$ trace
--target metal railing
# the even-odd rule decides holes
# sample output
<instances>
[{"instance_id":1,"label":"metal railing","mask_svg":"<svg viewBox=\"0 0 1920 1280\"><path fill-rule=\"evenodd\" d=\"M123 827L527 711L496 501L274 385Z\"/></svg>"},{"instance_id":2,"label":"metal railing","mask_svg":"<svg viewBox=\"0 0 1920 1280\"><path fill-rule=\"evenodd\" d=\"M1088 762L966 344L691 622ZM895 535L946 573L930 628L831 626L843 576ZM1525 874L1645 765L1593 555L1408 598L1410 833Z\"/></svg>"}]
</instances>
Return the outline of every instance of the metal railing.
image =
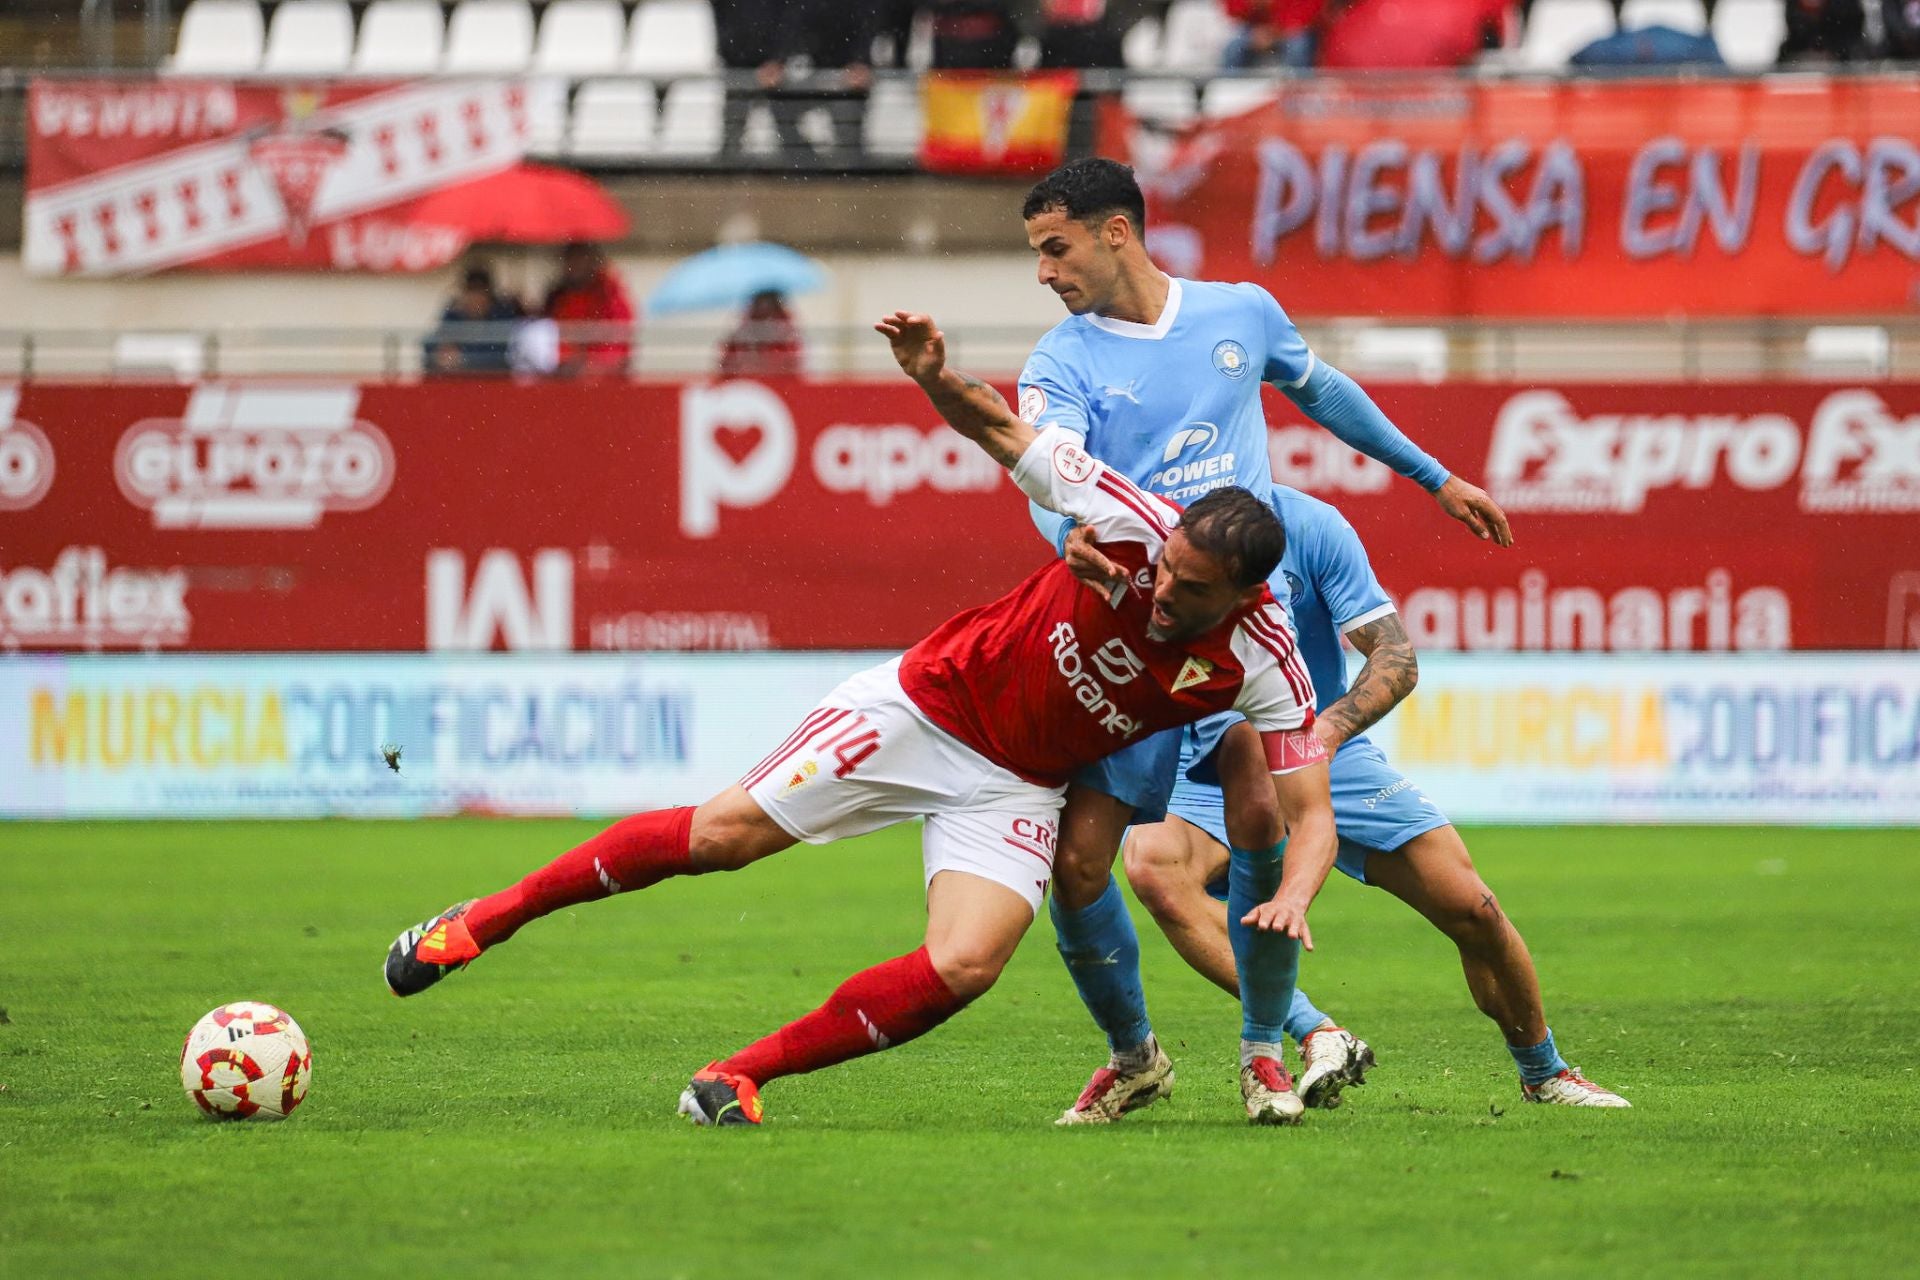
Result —
<instances>
[{"instance_id":1,"label":"metal railing","mask_svg":"<svg viewBox=\"0 0 1920 1280\"><path fill-rule=\"evenodd\" d=\"M1304 324L1308 339L1321 358L1362 378L1397 381L1629 381L1668 382L1815 379L1879 380L1920 379L1920 321L1817 324L1784 321L1617 324L1452 323L1427 327L1330 320ZM227 377L346 377L375 380L409 380L455 373L531 378L566 376L576 368L567 356L597 347L579 372L595 376L676 377L714 375L733 321L710 324L555 325L541 342L552 358L544 369L538 350L514 373L436 361L435 350L451 346L486 352L489 363L520 337L512 326L211 328L182 330L0 329L0 379L190 380ZM801 369L811 377L896 376L887 345L863 325L803 328ZM956 364L982 374L1012 376L1043 331L1039 326L961 326L948 332L949 354Z\"/></svg>"},{"instance_id":2,"label":"metal railing","mask_svg":"<svg viewBox=\"0 0 1920 1280\"><path fill-rule=\"evenodd\" d=\"M774 91L762 86L751 71L713 71L693 75L507 76L530 84L531 153L598 172L724 172L885 174L918 172L919 71L877 71L869 87L855 88L837 71L792 74ZM1157 93L1139 103L1145 125L1176 129L1202 114L1208 86L1230 84L1284 92L1341 74L1268 69L1252 72L1094 69L1082 71L1066 139L1068 156L1090 153L1096 142L1097 105L1100 99L1126 95L1129 85L1151 85ZM82 69L31 72L0 67L0 171L20 172L25 162L27 85L31 79L101 78L152 79L154 70ZM1621 76L1544 72L1492 59L1454 74L1462 81L1617 79ZM1914 64L1856 63L1803 71L1768 72L1765 78L1792 82L1891 73L1920 75ZM1683 82L1754 79L1718 69L1663 68L1629 75ZM1368 72L1367 83L1432 81L1443 72ZM305 84L354 76L234 76L236 82ZM1168 111L1167 91L1189 90L1187 107ZM1247 105L1246 89L1218 97Z\"/></svg>"}]
</instances>

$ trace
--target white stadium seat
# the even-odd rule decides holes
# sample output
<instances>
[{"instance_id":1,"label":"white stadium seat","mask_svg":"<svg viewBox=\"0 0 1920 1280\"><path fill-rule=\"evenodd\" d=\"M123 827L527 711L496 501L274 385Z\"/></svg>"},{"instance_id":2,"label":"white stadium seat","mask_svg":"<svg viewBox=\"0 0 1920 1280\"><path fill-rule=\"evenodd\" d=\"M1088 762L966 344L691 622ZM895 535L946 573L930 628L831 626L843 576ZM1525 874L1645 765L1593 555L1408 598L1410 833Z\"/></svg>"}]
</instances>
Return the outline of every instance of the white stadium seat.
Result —
<instances>
[{"instance_id":1,"label":"white stadium seat","mask_svg":"<svg viewBox=\"0 0 1920 1280\"><path fill-rule=\"evenodd\" d=\"M1736 71L1761 71L1773 67L1777 63L1779 49L1785 37L1785 8L1776 0L1721 0L1715 11L1713 22L1713 35L1727 65Z\"/></svg>"},{"instance_id":2,"label":"white stadium seat","mask_svg":"<svg viewBox=\"0 0 1920 1280\"><path fill-rule=\"evenodd\" d=\"M1366 327L1353 332L1346 344L1343 362L1352 371L1388 375L1412 376L1425 383L1436 383L1445 379L1447 371L1447 341L1445 332L1437 328L1398 327Z\"/></svg>"},{"instance_id":3,"label":"white stadium seat","mask_svg":"<svg viewBox=\"0 0 1920 1280\"><path fill-rule=\"evenodd\" d=\"M1619 25L1626 30L1659 25L1694 34L1704 34L1707 30L1706 14L1700 0L1625 0Z\"/></svg>"},{"instance_id":4,"label":"white stadium seat","mask_svg":"<svg viewBox=\"0 0 1920 1280\"><path fill-rule=\"evenodd\" d=\"M1223 52L1234 31L1233 25L1215 0L1174 0L1166 14L1162 50L1163 65L1172 70L1212 70L1220 67Z\"/></svg>"},{"instance_id":5,"label":"white stadium seat","mask_svg":"<svg viewBox=\"0 0 1920 1280\"><path fill-rule=\"evenodd\" d=\"M1130 79L1124 86L1122 97L1128 112L1138 118L1165 126L1176 127L1192 121L1197 114L1195 89L1191 82L1177 79Z\"/></svg>"},{"instance_id":6,"label":"white stadium seat","mask_svg":"<svg viewBox=\"0 0 1920 1280\"><path fill-rule=\"evenodd\" d=\"M152 376L161 375L183 382L191 382L201 375L206 349L203 336L190 333L123 333L115 338L112 356L113 370L116 375Z\"/></svg>"},{"instance_id":7,"label":"white stadium seat","mask_svg":"<svg viewBox=\"0 0 1920 1280\"><path fill-rule=\"evenodd\" d=\"M631 79L592 80L582 84L575 98L568 152L575 156L593 158L630 158L646 154L653 148L658 107L655 88L651 82Z\"/></svg>"},{"instance_id":8,"label":"white stadium seat","mask_svg":"<svg viewBox=\"0 0 1920 1280\"><path fill-rule=\"evenodd\" d=\"M550 0L542 16L532 66L539 73L578 76L617 72L627 36L626 15L618 0Z\"/></svg>"},{"instance_id":9,"label":"white stadium seat","mask_svg":"<svg viewBox=\"0 0 1920 1280\"><path fill-rule=\"evenodd\" d=\"M681 157L712 157L719 152L723 129L724 87L721 81L714 79L687 79L675 81L666 89L656 147L660 153Z\"/></svg>"},{"instance_id":10,"label":"white stadium seat","mask_svg":"<svg viewBox=\"0 0 1920 1280\"><path fill-rule=\"evenodd\" d=\"M1160 67L1162 55L1160 22L1151 17L1146 17L1136 22L1125 34L1122 41L1122 60L1127 69L1148 70Z\"/></svg>"},{"instance_id":11,"label":"white stadium seat","mask_svg":"<svg viewBox=\"0 0 1920 1280\"><path fill-rule=\"evenodd\" d=\"M439 69L445 32L442 11L437 0L376 0L363 14L352 70L362 74L399 75L426 74Z\"/></svg>"},{"instance_id":12,"label":"white stadium seat","mask_svg":"<svg viewBox=\"0 0 1920 1280\"><path fill-rule=\"evenodd\" d=\"M1277 83L1272 78L1227 76L1209 81L1202 92L1201 106L1202 114L1211 118L1240 114L1255 107L1276 100L1279 92Z\"/></svg>"},{"instance_id":13,"label":"white stadium seat","mask_svg":"<svg viewBox=\"0 0 1920 1280\"><path fill-rule=\"evenodd\" d=\"M264 23L256 0L192 0L182 16L175 53L168 66L174 72L241 74L257 70L264 47Z\"/></svg>"},{"instance_id":14,"label":"white stadium seat","mask_svg":"<svg viewBox=\"0 0 1920 1280\"><path fill-rule=\"evenodd\" d=\"M1564 70L1573 54L1597 39L1614 33L1617 28L1609 0L1536 0L1522 36L1522 59L1525 66L1535 70Z\"/></svg>"},{"instance_id":15,"label":"white stadium seat","mask_svg":"<svg viewBox=\"0 0 1920 1280\"><path fill-rule=\"evenodd\" d=\"M706 0L644 0L634 11L629 42L622 68L632 73L665 77L703 73L719 68L713 12Z\"/></svg>"},{"instance_id":16,"label":"white stadium seat","mask_svg":"<svg viewBox=\"0 0 1920 1280\"><path fill-rule=\"evenodd\" d=\"M260 70L269 73L343 73L351 63L353 52L353 17L345 0L284 0L273 13Z\"/></svg>"},{"instance_id":17,"label":"white stadium seat","mask_svg":"<svg viewBox=\"0 0 1920 1280\"><path fill-rule=\"evenodd\" d=\"M525 71L532 58L534 26L531 10L525 0L460 0L449 21L442 70L449 73L512 73Z\"/></svg>"},{"instance_id":18,"label":"white stadium seat","mask_svg":"<svg viewBox=\"0 0 1920 1280\"><path fill-rule=\"evenodd\" d=\"M1829 325L1809 327L1804 337L1807 373L1817 376L1854 376L1883 375L1887 372L1891 348L1890 334L1885 327L1866 325Z\"/></svg>"},{"instance_id":19,"label":"white stadium seat","mask_svg":"<svg viewBox=\"0 0 1920 1280\"><path fill-rule=\"evenodd\" d=\"M876 79L867 101L864 120L864 139L867 150L875 155L895 157L911 156L917 153L921 140L923 117L916 79L881 76Z\"/></svg>"}]
</instances>

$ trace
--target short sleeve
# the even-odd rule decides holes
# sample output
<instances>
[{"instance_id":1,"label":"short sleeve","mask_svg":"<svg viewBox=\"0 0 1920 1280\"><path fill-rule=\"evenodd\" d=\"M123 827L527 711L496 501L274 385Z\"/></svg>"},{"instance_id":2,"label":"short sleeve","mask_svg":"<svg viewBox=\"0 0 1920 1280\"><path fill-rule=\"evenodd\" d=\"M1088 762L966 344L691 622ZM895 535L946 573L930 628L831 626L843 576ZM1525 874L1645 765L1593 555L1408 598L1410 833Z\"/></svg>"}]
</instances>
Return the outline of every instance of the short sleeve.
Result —
<instances>
[{"instance_id":1,"label":"short sleeve","mask_svg":"<svg viewBox=\"0 0 1920 1280\"><path fill-rule=\"evenodd\" d=\"M1344 517L1333 512L1319 532L1312 556L1316 585L1332 620L1343 634L1396 610L1395 606L1378 582L1358 535Z\"/></svg>"},{"instance_id":2,"label":"short sleeve","mask_svg":"<svg viewBox=\"0 0 1920 1280\"><path fill-rule=\"evenodd\" d=\"M1156 554L1180 519L1180 508L1143 490L1087 453L1080 437L1060 425L1042 430L1011 470L1014 481L1035 504L1088 526L1098 542L1138 542Z\"/></svg>"},{"instance_id":3,"label":"short sleeve","mask_svg":"<svg viewBox=\"0 0 1920 1280\"><path fill-rule=\"evenodd\" d=\"M1283 388L1296 389L1304 385L1313 372L1316 361L1303 336L1271 294L1257 285L1247 285L1257 297L1265 332L1265 345L1262 380Z\"/></svg>"},{"instance_id":4,"label":"short sleeve","mask_svg":"<svg viewBox=\"0 0 1920 1280\"><path fill-rule=\"evenodd\" d=\"M1057 425L1084 438L1090 433L1090 419L1088 401L1084 388L1047 349L1044 344L1034 349L1018 378L1018 415L1038 430Z\"/></svg>"},{"instance_id":5,"label":"short sleeve","mask_svg":"<svg viewBox=\"0 0 1920 1280\"><path fill-rule=\"evenodd\" d=\"M1279 604L1270 601L1246 615L1236 627L1231 647L1243 670L1243 683L1233 709L1242 713L1257 731L1265 734L1309 727L1313 720L1314 690L1291 626Z\"/></svg>"}]
</instances>

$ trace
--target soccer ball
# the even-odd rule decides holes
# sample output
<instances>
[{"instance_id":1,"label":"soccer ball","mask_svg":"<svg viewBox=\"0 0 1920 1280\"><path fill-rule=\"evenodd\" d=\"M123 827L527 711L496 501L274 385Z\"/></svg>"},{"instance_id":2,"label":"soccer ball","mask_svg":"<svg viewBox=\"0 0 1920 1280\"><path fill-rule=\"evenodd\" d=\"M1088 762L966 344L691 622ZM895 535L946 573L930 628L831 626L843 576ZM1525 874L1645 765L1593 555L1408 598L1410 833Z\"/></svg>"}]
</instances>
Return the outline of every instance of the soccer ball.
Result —
<instances>
[{"instance_id":1,"label":"soccer ball","mask_svg":"<svg viewBox=\"0 0 1920 1280\"><path fill-rule=\"evenodd\" d=\"M182 1083L188 1097L212 1118L280 1119L291 1113L306 1095L313 1060L306 1035L288 1014L269 1004L244 1000L218 1007L197 1022L186 1038L180 1064Z\"/></svg>"}]
</instances>

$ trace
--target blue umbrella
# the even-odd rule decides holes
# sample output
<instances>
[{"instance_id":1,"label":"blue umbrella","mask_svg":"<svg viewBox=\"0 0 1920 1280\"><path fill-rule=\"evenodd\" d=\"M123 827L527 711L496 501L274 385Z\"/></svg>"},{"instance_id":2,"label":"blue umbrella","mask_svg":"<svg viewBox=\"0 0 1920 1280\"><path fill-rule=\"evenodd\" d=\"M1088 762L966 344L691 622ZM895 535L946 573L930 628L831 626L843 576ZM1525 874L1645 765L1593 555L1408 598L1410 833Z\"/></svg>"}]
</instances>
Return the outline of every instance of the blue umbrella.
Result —
<instances>
[{"instance_id":1,"label":"blue umbrella","mask_svg":"<svg viewBox=\"0 0 1920 1280\"><path fill-rule=\"evenodd\" d=\"M751 242L717 247L689 258L675 265L647 299L647 311L655 314L741 306L763 291L794 295L817 291L827 284L826 272L817 262L791 249L773 243Z\"/></svg>"}]
</instances>

